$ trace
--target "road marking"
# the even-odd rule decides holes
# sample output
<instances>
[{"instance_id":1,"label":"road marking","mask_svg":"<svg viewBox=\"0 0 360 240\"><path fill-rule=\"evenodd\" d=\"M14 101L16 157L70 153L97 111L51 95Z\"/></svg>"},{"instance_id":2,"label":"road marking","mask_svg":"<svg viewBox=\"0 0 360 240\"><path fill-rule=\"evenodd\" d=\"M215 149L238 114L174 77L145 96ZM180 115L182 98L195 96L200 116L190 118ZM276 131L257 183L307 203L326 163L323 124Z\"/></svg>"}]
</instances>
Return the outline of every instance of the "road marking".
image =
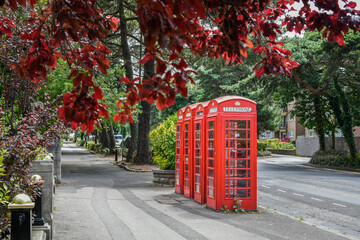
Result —
<instances>
[{"instance_id":1,"label":"road marking","mask_svg":"<svg viewBox=\"0 0 360 240\"><path fill-rule=\"evenodd\" d=\"M270 187L263 185L261 186L265 188L270 188Z\"/></svg>"},{"instance_id":2,"label":"road marking","mask_svg":"<svg viewBox=\"0 0 360 240\"><path fill-rule=\"evenodd\" d=\"M279 189L277 189L277 191L283 192L287 192L286 191Z\"/></svg>"},{"instance_id":3,"label":"road marking","mask_svg":"<svg viewBox=\"0 0 360 240\"><path fill-rule=\"evenodd\" d=\"M320 201L324 201L323 200L311 197L312 200Z\"/></svg>"},{"instance_id":4,"label":"road marking","mask_svg":"<svg viewBox=\"0 0 360 240\"><path fill-rule=\"evenodd\" d=\"M345 207L347 206L340 204L336 203L332 203L337 206Z\"/></svg>"},{"instance_id":5,"label":"road marking","mask_svg":"<svg viewBox=\"0 0 360 240\"><path fill-rule=\"evenodd\" d=\"M313 169L308 169L311 171L315 171L319 172L321 170Z\"/></svg>"},{"instance_id":6,"label":"road marking","mask_svg":"<svg viewBox=\"0 0 360 240\"><path fill-rule=\"evenodd\" d=\"M304 195L296 193L292 193L295 195L303 197Z\"/></svg>"}]
</instances>

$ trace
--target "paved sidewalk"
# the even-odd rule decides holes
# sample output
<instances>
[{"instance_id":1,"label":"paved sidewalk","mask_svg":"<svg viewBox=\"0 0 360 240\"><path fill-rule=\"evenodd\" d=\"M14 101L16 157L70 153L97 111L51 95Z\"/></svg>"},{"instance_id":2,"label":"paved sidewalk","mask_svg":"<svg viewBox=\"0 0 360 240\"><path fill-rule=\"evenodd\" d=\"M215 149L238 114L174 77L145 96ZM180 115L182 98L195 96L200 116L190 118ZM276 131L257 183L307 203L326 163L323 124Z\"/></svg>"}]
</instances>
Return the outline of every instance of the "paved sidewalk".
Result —
<instances>
[{"instance_id":1,"label":"paved sidewalk","mask_svg":"<svg viewBox=\"0 0 360 240\"><path fill-rule=\"evenodd\" d=\"M84 149L69 143L65 143L62 152L62 184L56 189L54 219L54 239L63 240L70 239L83 240L130 239L252 239L343 239L342 237L319 229L279 214L268 212L264 209L260 209L262 213L258 214L224 214L208 209L193 201L175 193L173 188L157 187L152 182L152 174L128 172L110 163L109 159L100 158Z\"/></svg>"}]
</instances>

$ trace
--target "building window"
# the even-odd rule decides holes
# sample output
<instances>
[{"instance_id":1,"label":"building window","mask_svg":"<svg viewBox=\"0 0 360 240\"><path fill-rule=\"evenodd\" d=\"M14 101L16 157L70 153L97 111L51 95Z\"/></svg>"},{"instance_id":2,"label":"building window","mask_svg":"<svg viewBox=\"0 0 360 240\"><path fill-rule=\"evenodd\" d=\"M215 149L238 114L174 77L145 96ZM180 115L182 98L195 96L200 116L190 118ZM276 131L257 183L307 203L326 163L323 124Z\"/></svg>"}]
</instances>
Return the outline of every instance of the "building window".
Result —
<instances>
[{"instance_id":1,"label":"building window","mask_svg":"<svg viewBox=\"0 0 360 240\"><path fill-rule=\"evenodd\" d=\"M290 113L289 116L289 121L293 121L294 119L294 117L292 113Z\"/></svg>"},{"instance_id":2,"label":"building window","mask_svg":"<svg viewBox=\"0 0 360 240\"><path fill-rule=\"evenodd\" d=\"M261 139L266 139L266 132L262 132L261 135Z\"/></svg>"},{"instance_id":3,"label":"building window","mask_svg":"<svg viewBox=\"0 0 360 240\"><path fill-rule=\"evenodd\" d=\"M274 132L269 132L269 139L273 139L274 137Z\"/></svg>"},{"instance_id":4,"label":"building window","mask_svg":"<svg viewBox=\"0 0 360 240\"><path fill-rule=\"evenodd\" d=\"M289 130L289 137L294 137L294 131L293 130Z\"/></svg>"},{"instance_id":5,"label":"building window","mask_svg":"<svg viewBox=\"0 0 360 240\"><path fill-rule=\"evenodd\" d=\"M308 131L308 137L313 137L314 135L314 130L310 129Z\"/></svg>"},{"instance_id":6,"label":"building window","mask_svg":"<svg viewBox=\"0 0 360 240\"><path fill-rule=\"evenodd\" d=\"M336 129L336 135L334 136L339 137L344 137L344 136L341 129Z\"/></svg>"}]
</instances>

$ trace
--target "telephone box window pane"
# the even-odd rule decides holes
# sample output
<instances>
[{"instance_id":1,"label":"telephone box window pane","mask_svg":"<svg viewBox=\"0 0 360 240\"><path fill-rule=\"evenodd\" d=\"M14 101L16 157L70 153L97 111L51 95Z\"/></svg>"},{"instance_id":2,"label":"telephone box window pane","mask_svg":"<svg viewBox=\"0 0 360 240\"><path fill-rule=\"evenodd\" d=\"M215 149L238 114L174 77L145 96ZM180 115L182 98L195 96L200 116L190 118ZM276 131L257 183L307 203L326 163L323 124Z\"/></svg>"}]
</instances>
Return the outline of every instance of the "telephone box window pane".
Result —
<instances>
[{"instance_id":1,"label":"telephone box window pane","mask_svg":"<svg viewBox=\"0 0 360 240\"><path fill-rule=\"evenodd\" d=\"M196 157L200 157L200 149L196 149L195 155Z\"/></svg>"},{"instance_id":2,"label":"telephone box window pane","mask_svg":"<svg viewBox=\"0 0 360 240\"><path fill-rule=\"evenodd\" d=\"M196 158L195 161L196 159L196 165L200 165L200 158Z\"/></svg>"},{"instance_id":3,"label":"telephone box window pane","mask_svg":"<svg viewBox=\"0 0 360 240\"><path fill-rule=\"evenodd\" d=\"M214 148L213 141L209 141L209 148Z\"/></svg>"},{"instance_id":4,"label":"telephone box window pane","mask_svg":"<svg viewBox=\"0 0 360 240\"><path fill-rule=\"evenodd\" d=\"M228 150L226 150L225 153L225 157L227 160L228 156Z\"/></svg>"},{"instance_id":5,"label":"telephone box window pane","mask_svg":"<svg viewBox=\"0 0 360 240\"><path fill-rule=\"evenodd\" d=\"M180 147L180 141L177 141L177 147Z\"/></svg>"},{"instance_id":6,"label":"telephone box window pane","mask_svg":"<svg viewBox=\"0 0 360 240\"><path fill-rule=\"evenodd\" d=\"M185 131L188 131L188 124L186 124L185 127Z\"/></svg>"},{"instance_id":7,"label":"telephone box window pane","mask_svg":"<svg viewBox=\"0 0 360 240\"><path fill-rule=\"evenodd\" d=\"M196 167L196 174L199 174L200 172L200 168L198 167Z\"/></svg>"},{"instance_id":8,"label":"telephone box window pane","mask_svg":"<svg viewBox=\"0 0 360 240\"><path fill-rule=\"evenodd\" d=\"M209 194L207 194L211 197L213 197L213 189L209 189L211 188L207 189L209 190Z\"/></svg>"},{"instance_id":9,"label":"telephone box window pane","mask_svg":"<svg viewBox=\"0 0 360 240\"><path fill-rule=\"evenodd\" d=\"M248 150L247 158L250 158L250 150Z\"/></svg>"},{"instance_id":10,"label":"telephone box window pane","mask_svg":"<svg viewBox=\"0 0 360 240\"><path fill-rule=\"evenodd\" d=\"M180 126L177 126L177 132L180 132Z\"/></svg>"},{"instance_id":11,"label":"telephone box window pane","mask_svg":"<svg viewBox=\"0 0 360 240\"><path fill-rule=\"evenodd\" d=\"M188 172L185 173L185 178L188 179Z\"/></svg>"},{"instance_id":12,"label":"telephone box window pane","mask_svg":"<svg viewBox=\"0 0 360 240\"><path fill-rule=\"evenodd\" d=\"M244 160L231 160L230 163L230 168L246 168L246 161Z\"/></svg>"},{"instance_id":13,"label":"telephone box window pane","mask_svg":"<svg viewBox=\"0 0 360 240\"><path fill-rule=\"evenodd\" d=\"M198 183L200 182L200 176L195 176L195 182Z\"/></svg>"},{"instance_id":14,"label":"telephone box window pane","mask_svg":"<svg viewBox=\"0 0 360 240\"><path fill-rule=\"evenodd\" d=\"M237 128L246 128L246 121L244 120L239 120L241 121L237 121Z\"/></svg>"},{"instance_id":15,"label":"telephone box window pane","mask_svg":"<svg viewBox=\"0 0 360 240\"><path fill-rule=\"evenodd\" d=\"M230 177L239 178L246 178L246 170L229 170L230 174Z\"/></svg>"},{"instance_id":16,"label":"telephone box window pane","mask_svg":"<svg viewBox=\"0 0 360 240\"><path fill-rule=\"evenodd\" d=\"M214 137L214 132L213 131L209 131L209 139L213 139Z\"/></svg>"},{"instance_id":17,"label":"telephone box window pane","mask_svg":"<svg viewBox=\"0 0 360 240\"><path fill-rule=\"evenodd\" d=\"M228 129L228 122L230 121L226 121L226 129Z\"/></svg>"},{"instance_id":18,"label":"telephone box window pane","mask_svg":"<svg viewBox=\"0 0 360 240\"><path fill-rule=\"evenodd\" d=\"M208 177L213 177L213 169L208 169Z\"/></svg>"},{"instance_id":19,"label":"telephone box window pane","mask_svg":"<svg viewBox=\"0 0 360 240\"><path fill-rule=\"evenodd\" d=\"M185 165L185 170L188 171L188 164Z\"/></svg>"},{"instance_id":20,"label":"telephone box window pane","mask_svg":"<svg viewBox=\"0 0 360 240\"><path fill-rule=\"evenodd\" d=\"M208 162L209 166L207 167L213 168L214 166L213 162L215 161L211 159L209 159Z\"/></svg>"},{"instance_id":21,"label":"telephone box window pane","mask_svg":"<svg viewBox=\"0 0 360 240\"><path fill-rule=\"evenodd\" d=\"M248 182L248 188L250 188L250 181L248 179L247 184Z\"/></svg>"},{"instance_id":22,"label":"telephone box window pane","mask_svg":"<svg viewBox=\"0 0 360 240\"><path fill-rule=\"evenodd\" d=\"M246 158L246 151L244 150L237 150L236 157L237 158Z\"/></svg>"},{"instance_id":23,"label":"telephone box window pane","mask_svg":"<svg viewBox=\"0 0 360 240\"><path fill-rule=\"evenodd\" d=\"M246 131L237 131L237 136L238 134L237 138L246 138Z\"/></svg>"},{"instance_id":24,"label":"telephone box window pane","mask_svg":"<svg viewBox=\"0 0 360 240\"><path fill-rule=\"evenodd\" d=\"M201 130L201 124L200 123L196 123L196 130L199 130L197 131Z\"/></svg>"},{"instance_id":25,"label":"telephone box window pane","mask_svg":"<svg viewBox=\"0 0 360 240\"><path fill-rule=\"evenodd\" d=\"M250 138L250 131L248 131L247 138Z\"/></svg>"},{"instance_id":26,"label":"telephone box window pane","mask_svg":"<svg viewBox=\"0 0 360 240\"><path fill-rule=\"evenodd\" d=\"M250 140L248 140L247 143L247 148L250 148Z\"/></svg>"},{"instance_id":27,"label":"telephone box window pane","mask_svg":"<svg viewBox=\"0 0 360 240\"><path fill-rule=\"evenodd\" d=\"M176 166L177 169L179 169L179 163L177 163Z\"/></svg>"},{"instance_id":28,"label":"telephone box window pane","mask_svg":"<svg viewBox=\"0 0 360 240\"><path fill-rule=\"evenodd\" d=\"M180 173L179 175L179 171L176 171L176 176L179 177Z\"/></svg>"},{"instance_id":29,"label":"telephone box window pane","mask_svg":"<svg viewBox=\"0 0 360 240\"><path fill-rule=\"evenodd\" d=\"M179 159L180 161L179 155L177 155L177 162L179 162Z\"/></svg>"},{"instance_id":30,"label":"telephone box window pane","mask_svg":"<svg viewBox=\"0 0 360 240\"><path fill-rule=\"evenodd\" d=\"M200 186L198 185L196 185L196 192L198 192L199 194L200 190Z\"/></svg>"},{"instance_id":31,"label":"telephone box window pane","mask_svg":"<svg viewBox=\"0 0 360 240\"><path fill-rule=\"evenodd\" d=\"M213 158L214 156L214 150L210 150L209 148L208 152L208 156L209 158Z\"/></svg>"},{"instance_id":32,"label":"telephone box window pane","mask_svg":"<svg viewBox=\"0 0 360 240\"><path fill-rule=\"evenodd\" d=\"M188 139L188 132L185 132L185 139Z\"/></svg>"},{"instance_id":33,"label":"telephone box window pane","mask_svg":"<svg viewBox=\"0 0 360 240\"><path fill-rule=\"evenodd\" d=\"M196 139L200 139L200 132L196 132Z\"/></svg>"},{"instance_id":34,"label":"telephone box window pane","mask_svg":"<svg viewBox=\"0 0 360 240\"><path fill-rule=\"evenodd\" d=\"M208 129L214 129L214 122L212 121L211 120L208 124Z\"/></svg>"},{"instance_id":35,"label":"telephone box window pane","mask_svg":"<svg viewBox=\"0 0 360 240\"><path fill-rule=\"evenodd\" d=\"M240 197L241 198L245 198L246 196L246 189L240 189L236 190L236 195Z\"/></svg>"},{"instance_id":36,"label":"telephone box window pane","mask_svg":"<svg viewBox=\"0 0 360 240\"><path fill-rule=\"evenodd\" d=\"M226 148L228 148L228 140L226 140Z\"/></svg>"},{"instance_id":37,"label":"telephone box window pane","mask_svg":"<svg viewBox=\"0 0 360 240\"><path fill-rule=\"evenodd\" d=\"M246 121L248 122L248 124L247 128L250 129L250 121Z\"/></svg>"},{"instance_id":38,"label":"telephone box window pane","mask_svg":"<svg viewBox=\"0 0 360 240\"><path fill-rule=\"evenodd\" d=\"M237 148L246 148L246 141L244 140L239 140L241 141L237 141Z\"/></svg>"},{"instance_id":39,"label":"telephone box window pane","mask_svg":"<svg viewBox=\"0 0 360 240\"><path fill-rule=\"evenodd\" d=\"M237 128L236 125L236 121L230 121L230 128L232 129L236 129Z\"/></svg>"},{"instance_id":40,"label":"telephone box window pane","mask_svg":"<svg viewBox=\"0 0 360 240\"><path fill-rule=\"evenodd\" d=\"M187 156L188 152L188 148L185 149L185 153Z\"/></svg>"},{"instance_id":41,"label":"telephone box window pane","mask_svg":"<svg viewBox=\"0 0 360 240\"><path fill-rule=\"evenodd\" d=\"M179 178L176 178L176 184L179 185Z\"/></svg>"},{"instance_id":42,"label":"telephone box window pane","mask_svg":"<svg viewBox=\"0 0 360 240\"><path fill-rule=\"evenodd\" d=\"M188 186L188 180L185 180L185 186L189 187Z\"/></svg>"},{"instance_id":43,"label":"telephone box window pane","mask_svg":"<svg viewBox=\"0 0 360 240\"><path fill-rule=\"evenodd\" d=\"M250 168L250 160L246 161L248 162L247 167L248 168Z\"/></svg>"},{"instance_id":44,"label":"telephone box window pane","mask_svg":"<svg viewBox=\"0 0 360 240\"><path fill-rule=\"evenodd\" d=\"M247 173L247 177L250 178L250 170L248 170Z\"/></svg>"},{"instance_id":45,"label":"telephone box window pane","mask_svg":"<svg viewBox=\"0 0 360 240\"><path fill-rule=\"evenodd\" d=\"M185 162L188 163L188 157L186 155L185 160Z\"/></svg>"},{"instance_id":46,"label":"telephone box window pane","mask_svg":"<svg viewBox=\"0 0 360 240\"><path fill-rule=\"evenodd\" d=\"M246 188L246 182L248 181L244 180L237 180L236 183L236 187L239 188Z\"/></svg>"},{"instance_id":47,"label":"telephone box window pane","mask_svg":"<svg viewBox=\"0 0 360 240\"><path fill-rule=\"evenodd\" d=\"M250 194L250 189L246 190L248 191L247 197L248 197L252 196Z\"/></svg>"},{"instance_id":48,"label":"telephone box window pane","mask_svg":"<svg viewBox=\"0 0 360 240\"><path fill-rule=\"evenodd\" d=\"M188 144L188 140L185 141L185 145L187 148Z\"/></svg>"},{"instance_id":49,"label":"telephone box window pane","mask_svg":"<svg viewBox=\"0 0 360 240\"><path fill-rule=\"evenodd\" d=\"M196 141L196 148L200 148L200 141Z\"/></svg>"},{"instance_id":50,"label":"telephone box window pane","mask_svg":"<svg viewBox=\"0 0 360 240\"><path fill-rule=\"evenodd\" d=\"M177 133L177 139L180 139L180 133Z\"/></svg>"},{"instance_id":51,"label":"telephone box window pane","mask_svg":"<svg viewBox=\"0 0 360 240\"><path fill-rule=\"evenodd\" d=\"M213 187L213 179L208 179L208 185L209 187Z\"/></svg>"},{"instance_id":52,"label":"telephone box window pane","mask_svg":"<svg viewBox=\"0 0 360 240\"><path fill-rule=\"evenodd\" d=\"M180 154L180 150L181 149L177 148L177 154Z\"/></svg>"}]
</instances>

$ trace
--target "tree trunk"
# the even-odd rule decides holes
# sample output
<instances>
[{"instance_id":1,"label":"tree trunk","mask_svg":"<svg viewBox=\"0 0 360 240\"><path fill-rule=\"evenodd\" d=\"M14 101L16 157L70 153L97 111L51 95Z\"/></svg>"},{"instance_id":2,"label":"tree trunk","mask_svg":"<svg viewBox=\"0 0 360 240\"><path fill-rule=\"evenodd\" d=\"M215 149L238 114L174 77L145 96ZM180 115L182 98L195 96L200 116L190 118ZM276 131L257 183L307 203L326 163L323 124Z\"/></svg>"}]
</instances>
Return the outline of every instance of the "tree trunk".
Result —
<instances>
[{"instance_id":1,"label":"tree trunk","mask_svg":"<svg viewBox=\"0 0 360 240\"><path fill-rule=\"evenodd\" d=\"M138 138L138 123L132 123L134 124L130 124L131 137L130 142L128 149L128 151L126 157L126 161L132 162L134 159L135 152L137 148Z\"/></svg>"},{"instance_id":2,"label":"tree trunk","mask_svg":"<svg viewBox=\"0 0 360 240\"><path fill-rule=\"evenodd\" d=\"M150 118L151 104L145 101L141 101L142 111L142 112L139 117L139 129L137 154L135 160L136 163L147 164L151 162L150 155L150 142L149 138L150 126ZM155 74L155 68L154 70L155 64L154 59L149 61L144 65L144 79L148 79L151 80L152 78ZM143 86L146 87L150 87L148 86Z\"/></svg>"},{"instance_id":3,"label":"tree trunk","mask_svg":"<svg viewBox=\"0 0 360 240\"><path fill-rule=\"evenodd\" d=\"M334 82L336 92L336 96L328 96L330 105L333 110L336 119L343 133L344 137L349 149L351 157L352 157L352 161L355 161L357 152L354 137L353 131L353 127L351 113L348 101L347 100L345 94L339 85L339 84L336 78Z\"/></svg>"},{"instance_id":4,"label":"tree trunk","mask_svg":"<svg viewBox=\"0 0 360 240\"><path fill-rule=\"evenodd\" d=\"M336 142L335 137L336 131L335 126L332 130L332 137L331 135L332 139L332 147L331 147L334 151L336 148Z\"/></svg>"},{"instance_id":5,"label":"tree trunk","mask_svg":"<svg viewBox=\"0 0 360 240\"><path fill-rule=\"evenodd\" d=\"M131 58L131 54L128 43L127 34L128 33L127 28L126 15L125 17L124 5L123 0L118 0L119 11L120 15L120 22L121 46L123 57L126 77L130 80L134 79L133 78L133 68ZM127 161L133 161L134 153L137 148L138 134L138 124L136 123L132 123L131 125L130 123L131 139L130 144L128 150L127 156L126 157Z\"/></svg>"},{"instance_id":6,"label":"tree trunk","mask_svg":"<svg viewBox=\"0 0 360 240\"><path fill-rule=\"evenodd\" d=\"M110 154L114 154L115 144L115 139L114 135L113 126L110 124L107 129L107 133L109 141L109 146Z\"/></svg>"},{"instance_id":7,"label":"tree trunk","mask_svg":"<svg viewBox=\"0 0 360 240\"><path fill-rule=\"evenodd\" d=\"M316 122L316 131L319 137L320 152L321 151L325 151L326 149L325 138L325 134L323 120L323 115L321 112L321 108L320 104L321 104L320 100L320 96L316 95L315 94L313 104L314 102L314 107Z\"/></svg>"},{"instance_id":8,"label":"tree trunk","mask_svg":"<svg viewBox=\"0 0 360 240\"><path fill-rule=\"evenodd\" d=\"M110 143L109 145L109 139L107 131L105 127L104 125L99 135L99 139L102 146L102 148L107 148L111 149L109 147Z\"/></svg>"}]
</instances>

